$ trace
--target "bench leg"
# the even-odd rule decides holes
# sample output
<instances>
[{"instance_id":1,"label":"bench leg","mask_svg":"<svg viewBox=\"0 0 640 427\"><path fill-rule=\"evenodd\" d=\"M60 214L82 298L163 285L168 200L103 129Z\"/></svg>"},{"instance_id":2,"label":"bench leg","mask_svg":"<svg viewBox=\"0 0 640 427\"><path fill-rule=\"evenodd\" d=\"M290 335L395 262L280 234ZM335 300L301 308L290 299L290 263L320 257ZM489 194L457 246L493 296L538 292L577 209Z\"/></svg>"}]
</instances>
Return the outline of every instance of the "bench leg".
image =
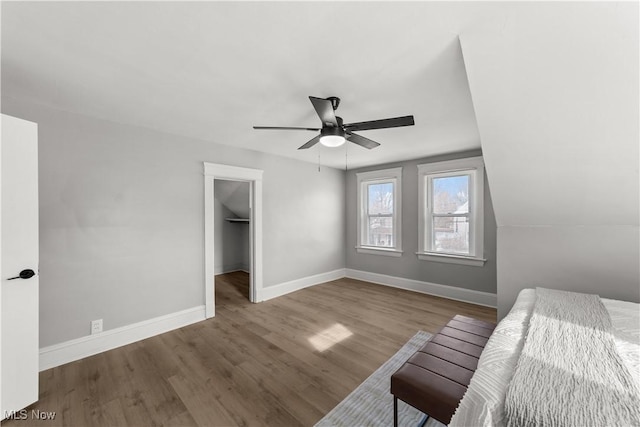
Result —
<instances>
[{"instance_id":1,"label":"bench leg","mask_svg":"<svg viewBox=\"0 0 640 427\"><path fill-rule=\"evenodd\" d=\"M424 427L427 422L429 418L429 415L425 413L420 421L419 420L418 427Z\"/></svg>"},{"instance_id":2,"label":"bench leg","mask_svg":"<svg viewBox=\"0 0 640 427\"><path fill-rule=\"evenodd\" d=\"M394 427L398 427L398 405L397 398L398 397L394 396Z\"/></svg>"}]
</instances>

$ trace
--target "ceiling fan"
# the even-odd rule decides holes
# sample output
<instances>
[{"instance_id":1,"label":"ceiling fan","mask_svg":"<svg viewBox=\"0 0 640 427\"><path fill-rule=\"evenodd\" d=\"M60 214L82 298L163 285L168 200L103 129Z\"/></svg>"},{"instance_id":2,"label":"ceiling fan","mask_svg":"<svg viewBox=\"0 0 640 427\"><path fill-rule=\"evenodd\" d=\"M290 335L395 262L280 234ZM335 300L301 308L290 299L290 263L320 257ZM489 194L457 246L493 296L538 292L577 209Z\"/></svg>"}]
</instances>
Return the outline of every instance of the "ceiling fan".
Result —
<instances>
[{"instance_id":1,"label":"ceiling fan","mask_svg":"<svg viewBox=\"0 0 640 427\"><path fill-rule=\"evenodd\" d=\"M292 127L281 127L253 126L254 129L283 130L296 130L319 131L321 133L297 149L307 149L312 147L319 142L328 147L338 147L345 143L346 140L371 150L381 144L352 132L358 131L408 126L414 125L414 119L412 115L399 117L354 123L344 124L342 118L335 115L335 111L338 107L340 103L340 98L336 97L329 97L325 99L309 96L311 102L321 120L322 124L322 128Z\"/></svg>"}]
</instances>

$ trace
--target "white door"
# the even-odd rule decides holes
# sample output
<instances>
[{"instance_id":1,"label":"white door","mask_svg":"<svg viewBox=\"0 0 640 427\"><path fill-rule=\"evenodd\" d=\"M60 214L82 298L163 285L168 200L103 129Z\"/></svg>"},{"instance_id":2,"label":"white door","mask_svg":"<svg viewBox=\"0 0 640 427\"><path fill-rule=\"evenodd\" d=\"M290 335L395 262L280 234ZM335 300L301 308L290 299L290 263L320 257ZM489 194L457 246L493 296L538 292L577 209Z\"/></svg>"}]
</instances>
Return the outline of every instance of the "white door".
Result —
<instances>
[{"instance_id":1,"label":"white door","mask_svg":"<svg viewBox=\"0 0 640 427\"><path fill-rule=\"evenodd\" d=\"M38 231L38 177L37 124L2 114L2 126L0 148L0 204L0 235L1 239L0 256L0 300L1 304L0 367L1 392L0 397L0 419L11 416L11 412L20 410L38 400L39 344L39 282L37 273L39 260Z\"/></svg>"}]
</instances>

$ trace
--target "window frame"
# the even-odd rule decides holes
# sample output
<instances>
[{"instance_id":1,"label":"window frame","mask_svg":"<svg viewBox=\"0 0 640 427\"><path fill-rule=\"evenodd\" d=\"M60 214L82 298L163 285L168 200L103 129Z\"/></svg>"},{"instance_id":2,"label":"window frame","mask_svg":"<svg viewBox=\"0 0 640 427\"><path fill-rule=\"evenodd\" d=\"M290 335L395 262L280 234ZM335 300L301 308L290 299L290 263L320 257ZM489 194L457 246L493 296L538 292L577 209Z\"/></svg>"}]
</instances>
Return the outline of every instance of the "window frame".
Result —
<instances>
[{"instance_id":1,"label":"window frame","mask_svg":"<svg viewBox=\"0 0 640 427\"><path fill-rule=\"evenodd\" d=\"M421 260L477 266L483 266L486 261L484 257L484 166L483 157L476 157L459 159L418 165L419 197L419 222L418 227L419 237L417 257ZM469 175L469 211L467 215L469 222L469 254L464 254L435 251L431 245L433 238L433 218L444 216L463 216L465 215L441 214L434 214L432 205L433 193L433 179L462 175Z\"/></svg>"},{"instance_id":2,"label":"window frame","mask_svg":"<svg viewBox=\"0 0 640 427\"><path fill-rule=\"evenodd\" d=\"M356 251L360 253L391 256L400 257L402 253L402 167L356 173L357 187L357 236ZM368 201L368 192L364 191L365 187L371 184L381 184L390 182L394 184L393 205L393 247L386 247L369 245L365 240L367 239Z\"/></svg>"}]
</instances>

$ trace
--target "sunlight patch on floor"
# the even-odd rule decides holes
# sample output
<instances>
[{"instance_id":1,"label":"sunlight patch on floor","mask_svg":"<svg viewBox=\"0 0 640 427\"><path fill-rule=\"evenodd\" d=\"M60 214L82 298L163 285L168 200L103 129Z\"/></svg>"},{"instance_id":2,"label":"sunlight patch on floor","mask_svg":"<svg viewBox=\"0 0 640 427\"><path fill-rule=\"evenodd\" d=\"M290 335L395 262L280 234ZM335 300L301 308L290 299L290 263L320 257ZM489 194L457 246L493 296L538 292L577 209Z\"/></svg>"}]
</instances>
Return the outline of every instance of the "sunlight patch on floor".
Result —
<instances>
[{"instance_id":1,"label":"sunlight patch on floor","mask_svg":"<svg viewBox=\"0 0 640 427\"><path fill-rule=\"evenodd\" d=\"M353 333L343 325L337 323L332 326L322 331L308 339L312 346L318 351L322 352L328 349L334 345L353 335Z\"/></svg>"}]
</instances>

